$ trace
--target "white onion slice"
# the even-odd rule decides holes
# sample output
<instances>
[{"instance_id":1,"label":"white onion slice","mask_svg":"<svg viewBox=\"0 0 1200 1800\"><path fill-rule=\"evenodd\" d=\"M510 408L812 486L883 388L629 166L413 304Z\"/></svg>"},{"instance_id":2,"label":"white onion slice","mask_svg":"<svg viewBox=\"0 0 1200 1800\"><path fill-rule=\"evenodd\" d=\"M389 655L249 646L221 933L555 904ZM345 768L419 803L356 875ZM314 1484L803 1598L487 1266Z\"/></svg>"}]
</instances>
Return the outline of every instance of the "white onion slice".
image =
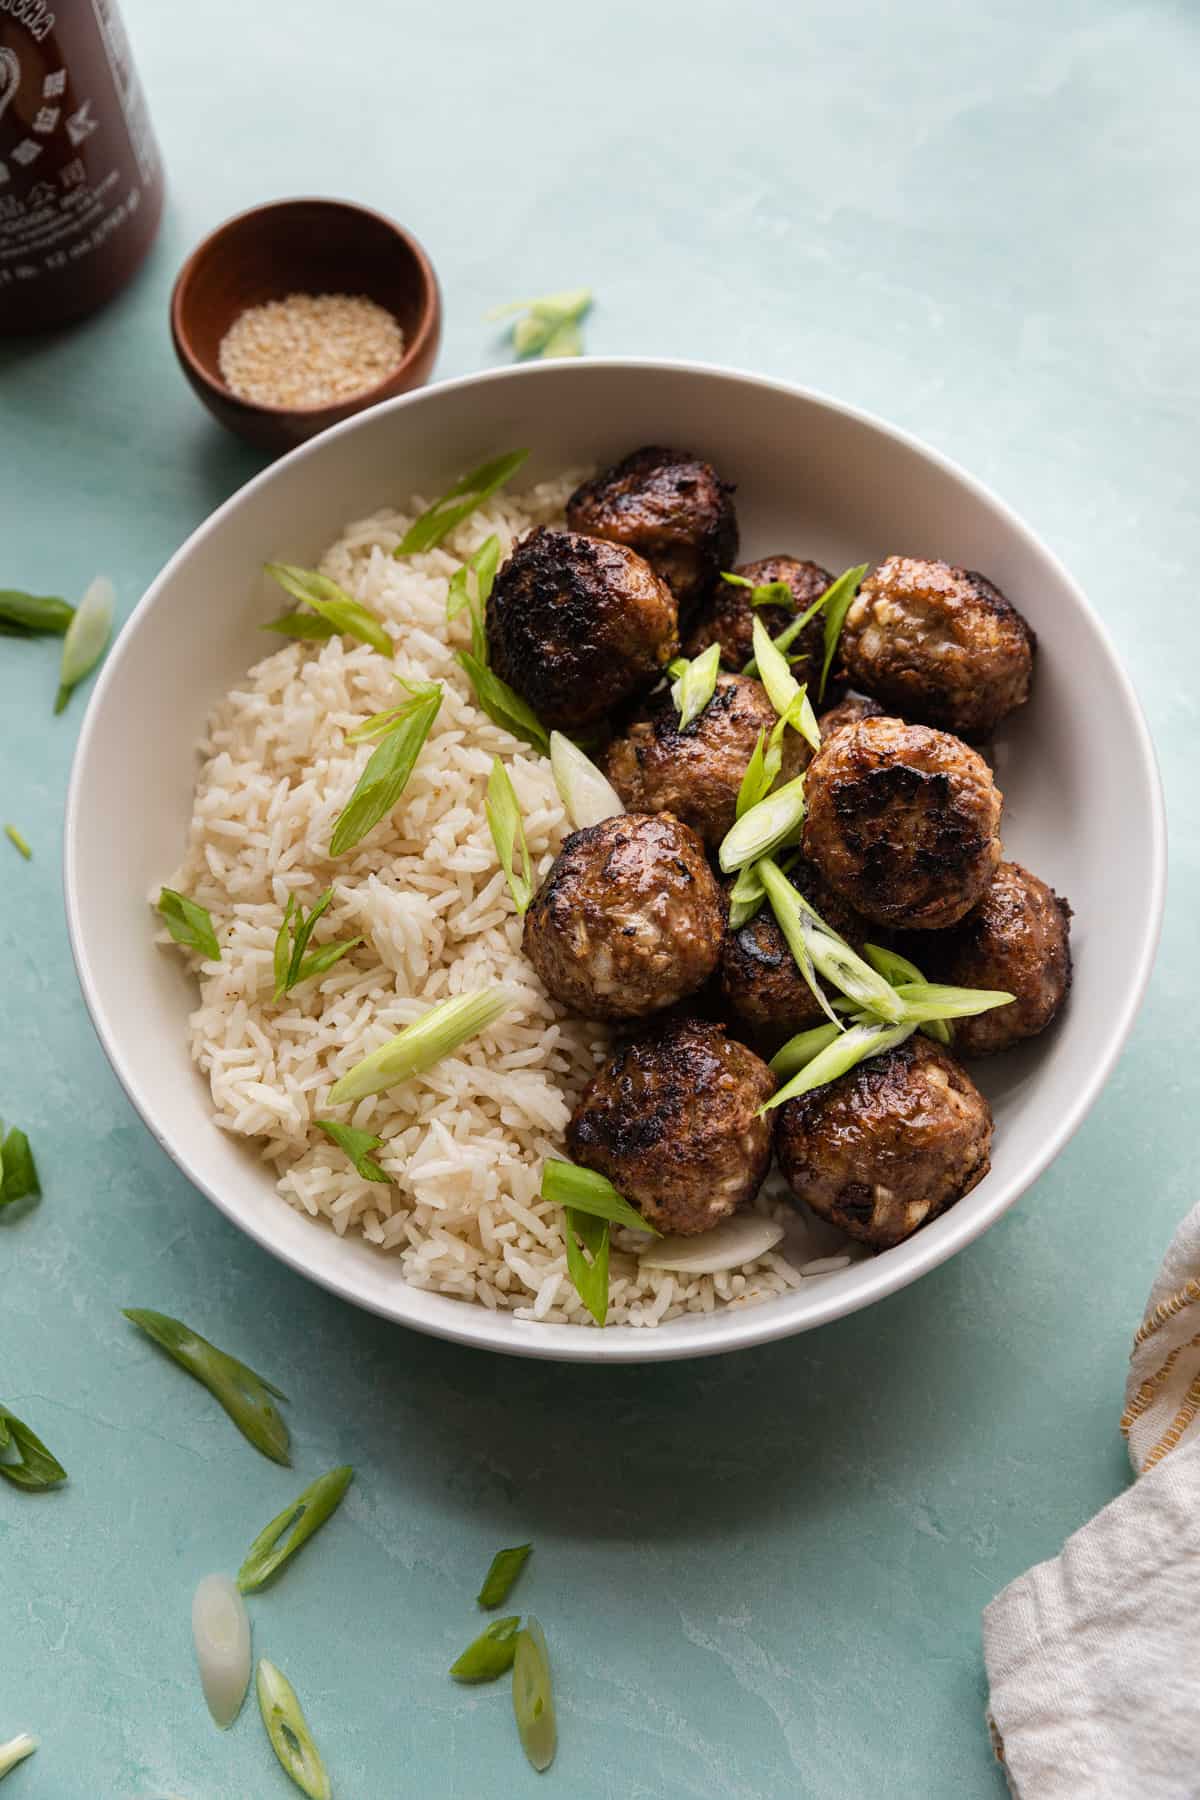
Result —
<instances>
[{"instance_id":1,"label":"white onion slice","mask_svg":"<svg viewBox=\"0 0 1200 1800\"><path fill-rule=\"evenodd\" d=\"M781 1241L786 1232L782 1224L758 1214L734 1215L703 1234L666 1236L654 1242L639 1258L639 1267L695 1275L722 1272L739 1267L763 1255Z\"/></svg>"},{"instance_id":2,"label":"white onion slice","mask_svg":"<svg viewBox=\"0 0 1200 1800\"><path fill-rule=\"evenodd\" d=\"M192 1619L196 1654L205 1698L214 1721L224 1730L237 1718L248 1688L251 1670L251 1630L247 1609L234 1581L224 1574L213 1574L200 1581L193 1600Z\"/></svg>"},{"instance_id":3,"label":"white onion slice","mask_svg":"<svg viewBox=\"0 0 1200 1800\"><path fill-rule=\"evenodd\" d=\"M625 811L621 798L599 768L564 734L554 731L550 737L550 762L556 785L573 827L579 829L594 825Z\"/></svg>"}]
</instances>

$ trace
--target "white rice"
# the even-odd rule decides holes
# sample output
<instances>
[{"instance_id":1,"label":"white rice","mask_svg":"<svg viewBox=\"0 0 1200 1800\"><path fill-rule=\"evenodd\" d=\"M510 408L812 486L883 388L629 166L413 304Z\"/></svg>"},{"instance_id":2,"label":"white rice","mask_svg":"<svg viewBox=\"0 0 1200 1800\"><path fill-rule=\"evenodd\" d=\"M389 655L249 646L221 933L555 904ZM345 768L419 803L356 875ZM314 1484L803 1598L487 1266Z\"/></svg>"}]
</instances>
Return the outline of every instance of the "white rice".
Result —
<instances>
[{"instance_id":1,"label":"white rice","mask_svg":"<svg viewBox=\"0 0 1200 1800\"><path fill-rule=\"evenodd\" d=\"M342 1234L358 1233L389 1255L407 1282L534 1321L592 1323L568 1278L558 1210L538 1197L543 1158L561 1154L568 1114L608 1044L604 1029L567 1015L545 992L521 952L521 925L500 872L483 810L493 755L509 767L539 876L546 871L568 827L547 762L490 721L476 706L452 650L468 642L467 620L446 625L446 583L462 559L496 531L503 549L536 524L558 521L579 473L482 507L439 549L398 562L390 554L424 501L350 525L320 567L383 619L397 646L394 663L346 637L317 644L289 642L256 665L220 705L207 728L186 857L168 883L208 908L223 950L219 965L193 957L202 1002L190 1018L191 1054L209 1081L216 1124L258 1142L284 1201ZM758 1207L788 1220L787 1257L775 1251L736 1271L692 1278L638 1268L635 1233L614 1232L609 1321L639 1326L778 1296L831 1267L825 1253L844 1249L840 1236L765 1192ZM312 1121L330 1116L329 1089L354 1064L447 995L501 985L516 989L518 1002L497 1024L425 1075L358 1103L349 1122L384 1139L375 1155L392 1185L366 1182ZM444 684L442 707L399 806L348 855L331 862L326 845L373 746L346 743L347 731L398 699L395 678ZM335 895L313 941L364 939L325 976L272 1003L274 941L289 892L308 906L331 884Z\"/></svg>"}]
</instances>

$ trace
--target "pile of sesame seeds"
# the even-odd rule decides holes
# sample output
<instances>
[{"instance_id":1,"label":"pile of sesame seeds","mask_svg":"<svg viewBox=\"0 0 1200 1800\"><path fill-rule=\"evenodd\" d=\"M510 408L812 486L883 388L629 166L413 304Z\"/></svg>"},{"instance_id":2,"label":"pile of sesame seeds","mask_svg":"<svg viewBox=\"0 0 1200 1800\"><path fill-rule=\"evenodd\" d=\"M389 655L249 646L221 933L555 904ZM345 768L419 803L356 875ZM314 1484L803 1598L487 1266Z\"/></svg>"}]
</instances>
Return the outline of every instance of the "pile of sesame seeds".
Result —
<instances>
[{"instance_id":1,"label":"pile of sesame seeds","mask_svg":"<svg viewBox=\"0 0 1200 1800\"><path fill-rule=\"evenodd\" d=\"M222 377L233 393L253 403L302 409L319 407L346 400L376 385L396 368L403 357L404 337L398 322L389 311L362 295L293 293L284 299L249 308L238 316L221 341L218 360Z\"/></svg>"}]
</instances>

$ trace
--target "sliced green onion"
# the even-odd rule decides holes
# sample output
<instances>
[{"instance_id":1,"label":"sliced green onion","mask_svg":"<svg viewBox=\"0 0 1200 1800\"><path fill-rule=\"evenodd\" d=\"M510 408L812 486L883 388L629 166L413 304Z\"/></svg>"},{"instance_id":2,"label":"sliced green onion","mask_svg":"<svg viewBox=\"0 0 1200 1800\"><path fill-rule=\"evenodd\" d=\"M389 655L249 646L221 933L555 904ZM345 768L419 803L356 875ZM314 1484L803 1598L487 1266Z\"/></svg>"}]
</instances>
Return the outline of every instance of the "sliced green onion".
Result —
<instances>
[{"instance_id":1,"label":"sliced green onion","mask_svg":"<svg viewBox=\"0 0 1200 1800\"><path fill-rule=\"evenodd\" d=\"M605 775L571 739L558 731L551 731L549 741L550 763L557 789L573 828L580 829L597 824L624 811L623 801Z\"/></svg>"},{"instance_id":2,"label":"sliced green onion","mask_svg":"<svg viewBox=\"0 0 1200 1800\"><path fill-rule=\"evenodd\" d=\"M455 1679L465 1683L478 1683L493 1680L511 1668L516 1653L516 1641L520 1626L520 1615L515 1615L493 1621L464 1651L451 1666L449 1672Z\"/></svg>"},{"instance_id":3,"label":"sliced green onion","mask_svg":"<svg viewBox=\"0 0 1200 1800\"><path fill-rule=\"evenodd\" d=\"M66 1471L36 1434L6 1407L0 1404L0 1476L11 1484L29 1492L44 1491L62 1484L68 1479ZM16 1460L4 1460L10 1451L15 1454Z\"/></svg>"},{"instance_id":4,"label":"sliced green onion","mask_svg":"<svg viewBox=\"0 0 1200 1800\"><path fill-rule=\"evenodd\" d=\"M443 693L439 683L411 683L397 676L398 682L409 698L370 717L345 733L345 742L352 743L376 739L390 734L410 716L414 709L413 702L430 702Z\"/></svg>"},{"instance_id":5,"label":"sliced green onion","mask_svg":"<svg viewBox=\"0 0 1200 1800\"><path fill-rule=\"evenodd\" d=\"M124 1309L124 1316L152 1338L168 1355L211 1392L246 1438L263 1454L277 1463L290 1467L288 1428L271 1399L287 1399L277 1387L179 1321L161 1313L143 1309Z\"/></svg>"},{"instance_id":6,"label":"sliced green onion","mask_svg":"<svg viewBox=\"0 0 1200 1800\"><path fill-rule=\"evenodd\" d=\"M682 732L696 720L708 706L715 692L720 665L721 645L715 642L695 658L685 662L685 668L672 685L671 696L679 716L678 730Z\"/></svg>"},{"instance_id":7,"label":"sliced green onion","mask_svg":"<svg viewBox=\"0 0 1200 1800\"><path fill-rule=\"evenodd\" d=\"M460 567L451 578L448 587L446 612L447 620L452 622L465 608L470 610L471 620L472 654L481 663L487 663L485 611L500 561L500 541L493 533ZM475 578L475 593L471 591L470 581L473 574Z\"/></svg>"},{"instance_id":8,"label":"sliced green onion","mask_svg":"<svg viewBox=\"0 0 1200 1800\"><path fill-rule=\"evenodd\" d=\"M361 1178L372 1182L389 1183L391 1179L369 1153L380 1146L384 1140L374 1134L330 1120L317 1119L313 1122L328 1138L346 1153Z\"/></svg>"},{"instance_id":9,"label":"sliced green onion","mask_svg":"<svg viewBox=\"0 0 1200 1800\"><path fill-rule=\"evenodd\" d=\"M352 1068L335 1085L329 1096L330 1104L337 1105L383 1091L424 1072L499 1019L517 1001L516 992L502 987L483 992L467 992L436 1004L420 1018Z\"/></svg>"},{"instance_id":10,"label":"sliced green onion","mask_svg":"<svg viewBox=\"0 0 1200 1800\"><path fill-rule=\"evenodd\" d=\"M729 894L728 928L733 932L739 931L756 916L765 900L765 891L758 870L758 863L749 863L740 870Z\"/></svg>"},{"instance_id":11,"label":"sliced green onion","mask_svg":"<svg viewBox=\"0 0 1200 1800\"><path fill-rule=\"evenodd\" d=\"M786 581L778 580L761 584L754 584L747 578L736 573L722 571L721 580L730 585L750 590L749 606L754 607L776 606L795 612L797 605L795 594Z\"/></svg>"},{"instance_id":12,"label":"sliced green onion","mask_svg":"<svg viewBox=\"0 0 1200 1800\"><path fill-rule=\"evenodd\" d=\"M739 819L750 809L764 799L772 786L778 769L772 774L768 769L766 748L767 734L765 727L759 731L755 747L744 773L737 796L735 817Z\"/></svg>"},{"instance_id":13,"label":"sliced green onion","mask_svg":"<svg viewBox=\"0 0 1200 1800\"><path fill-rule=\"evenodd\" d=\"M26 1132L15 1127L10 1128L6 1136L0 1126L0 1208L28 1197L40 1197L41 1189L32 1152Z\"/></svg>"},{"instance_id":14,"label":"sliced green onion","mask_svg":"<svg viewBox=\"0 0 1200 1800\"><path fill-rule=\"evenodd\" d=\"M785 1226L758 1213L737 1213L699 1234L668 1236L647 1247L638 1257L639 1269L659 1269L694 1275L722 1272L739 1268L765 1255L781 1241L785 1234Z\"/></svg>"},{"instance_id":15,"label":"sliced green onion","mask_svg":"<svg viewBox=\"0 0 1200 1800\"><path fill-rule=\"evenodd\" d=\"M256 1691L265 1728L279 1762L292 1781L312 1800L331 1800L331 1787L329 1778L294 1689L279 1669L266 1659L261 1659L257 1665Z\"/></svg>"},{"instance_id":16,"label":"sliced green onion","mask_svg":"<svg viewBox=\"0 0 1200 1800\"><path fill-rule=\"evenodd\" d=\"M477 1598L477 1603L483 1607L490 1608L500 1605L507 1597L520 1572L532 1551L532 1543L500 1550L492 1560Z\"/></svg>"},{"instance_id":17,"label":"sliced green onion","mask_svg":"<svg viewBox=\"0 0 1200 1800\"><path fill-rule=\"evenodd\" d=\"M824 699L827 681L833 663L845 618L869 565L863 564L845 572L833 585L824 598L826 603L824 622L824 653L818 692L819 701Z\"/></svg>"},{"instance_id":18,"label":"sliced green onion","mask_svg":"<svg viewBox=\"0 0 1200 1800\"><path fill-rule=\"evenodd\" d=\"M556 1746L556 1719L547 1646L543 1630L536 1618L530 1616L517 1638L512 1681L514 1713L524 1752L534 1769L541 1772L548 1768L554 1757Z\"/></svg>"},{"instance_id":19,"label":"sliced green onion","mask_svg":"<svg viewBox=\"0 0 1200 1800\"><path fill-rule=\"evenodd\" d=\"M4 834L25 860L32 860L32 851L30 845L18 828L11 824L5 824L4 829Z\"/></svg>"},{"instance_id":20,"label":"sliced green onion","mask_svg":"<svg viewBox=\"0 0 1200 1800\"><path fill-rule=\"evenodd\" d=\"M239 1715L249 1684L251 1669L251 1629L246 1607L237 1586L224 1574L214 1574L201 1579L193 1598L192 1613L193 1638L203 1691L209 1711L218 1727L226 1730Z\"/></svg>"},{"instance_id":21,"label":"sliced green onion","mask_svg":"<svg viewBox=\"0 0 1200 1800\"><path fill-rule=\"evenodd\" d=\"M773 641L777 650L786 653L803 630L817 614L831 605L840 604L842 595L848 590L852 598L869 565L864 564L846 571L833 582L804 613L790 623ZM744 668L743 673L752 676L757 673L757 664L753 659Z\"/></svg>"},{"instance_id":22,"label":"sliced green onion","mask_svg":"<svg viewBox=\"0 0 1200 1800\"><path fill-rule=\"evenodd\" d=\"M294 892L289 894L274 948L274 1001L279 1002L287 992L312 976L323 973L362 940L358 938L345 942L324 945L310 955L306 954L313 929L333 900L333 890L331 886L317 900L307 915Z\"/></svg>"},{"instance_id":23,"label":"sliced green onion","mask_svg":"<svg viewBox=\"0 0 1200 1800\"><path fill-rule=\"evenodd\" d=\"M901 983L893 990L903 1004L905 1018L918 1023L973 1016L1014 1002L1015 996L1004 991L963 988L923 982Z\"/></svg>"},{"instance_id":24,"label":"sliced green onion","mask_svg":"<svg viewBox=\"0 0 1200 1800\"><path fill-rule=\"evenodd\" d=\"M799 731L816 751L820 746L820 731L807 694L807 686L797 681L785 656L776 648L761 620L756 618L753 622L753 639L759 678L781 719Z\"/></svg>"},{"instance_id":25,"label":"sliced green onion","mask_svg":"<svg viewBox=\"0 0 1200 1800\"><path fill-rule=\"evenodd\" d=\"M491 310L484 316L490 321L517 313L523 314L512 327L512 341L518 356L558 357L580 355L582 348L582 337L578 323L592 306L592 290L583 288L552 294L536 299L514 302Z\"/></svg>"},{"instance_id":26,"label":"sliced green onion","mask_svg":"<svg viewBox=\"0 0 1200 1800\"><path fill-rule=\"evenodd\" d=\"M330 841L330 856L339 857L357 845L398 803L441 706L442 690L440 684L431 684L394 711L392 722L383 728L387 733L371 755L346 806L336 822Z\"/></svg>"},{"instance_id":27,"label":"sliced green onion","mask_svg":"<svg viewBox=\"0 0 1200 1800\"><path fill-rule=\"evenodd\" d=\"M489 779L485 803L485 812L498 858L517 912L522 918L534 898L533 868L519 806L512 782L500 759L496 756ZM516 854L519 849L519 869Z\"/></svg>"},{"instance_id":28,"label":"sliced green onion","mask_svg":"<svg viewBox=\"0 0 1200 1800\"><path fill-rule=\"evenodd\" d=\"M174 890L163 888L160 893L157 909L175 942L197 951L208 960L219 960L221 953L210 914L207 909Z\"/></svg>"},{"instance_id":29,"label":"sliced green onion","mask_svg":"<svg viewBox=\"0 0 1200 1800\"><path fill-rule=\"evenodd\" d=\"M802 977L820 1007L835 1028L840 1032L843 1028L817 977L817 959L815 948L819 942L819 934L812 926L795 887L771 859L765 858L758 866L759 876L778 923Z\"/></svg>"},{"instance_id":30,"label":"sliced green onion","mask_svg":"<svg viewBox=\"0 0 1200 1800\"><path fill-rule=\"evenodd\" d=\"M547 756L549 750L549 736L541 722L525 700L503 681L478 657L465 651L458 651L456 657L471 682L477 704L494 723Z\"/></svg>"},{"instance_id":31,"label":"sliced green onion","mask_svg":"<svg viewBox=\"0 0 1200 1800\"><path fill-rule=\"evenodd\" d=\"M788 1040L771 1059L768 1066L779 1078L788 1078L805 1067L822 1051L838 1040L842 1033L837 1024L826 1024L798 1033Z\"/></svg>"},{"instance_id":32,"label":"sliced green onion","mask_svg":"<svg viewBox=\"0 0 1200 1800\"><path fill-rule=\"evenodd\" d=\"M890 985L821 919L820 915L775 864L766 859L760 866L763 883L777 920L799 965L806 974L802 958L809 955L816 968L843 994L871 1012L894 1024L905 1018L903 1005Z\"/></svg>"},{"instance_id":33,"label":"sliced green onion","mask_svg":"<svg viewBox=\"0 0 1200 1800\"><path fill-rule=\"evenodd\" d=\"M343 1464L316 1480L266 1526L252 1544L238 1573L237 1586L242 1593L254 1592L264 1586L280 1568L336 1511L353 1477L353 1467Z\"/></svg>"},{"instance_id":34,"label":"sliced green onion","mask_svg":"<svg viewBox=\"0 0 1200 1800\"><path fill-rule=\"evenodd\" d=\"M794 839L804 819L804 776L800 775L765 797L738 818L720 845L718 856L722 871L729 874L761 858Z\"/></svg>"},{"instance_id":35,"label":"sliced green onion","mask_svg":"<svg viewBox=\"0 0 1200 1800\"><path fill-rule=\"evenodd\" d=\"M30 1734L23 1733L0 1745L0 1779L6 1775L22 1761L35 1752L39 1746L39 1740Z\"/></svg>"},{"instance_id":36,"label":"sliced green onion","mask_svg":"<svg viewBox=\"0 0 1200 1800\"><path fill-rule=\"evenodd\" d=\"M641 1216L603 1175L565 1160L547 1159L543 1165L541 1195L549 1202L629 1228L658 1235L657 1228Z\"/></svg>"},{"instance_id":37,"label":"sliced green onion","mask_svg":"<svg viewBox=\"0 0 1200 1800\"><path fill-rule=\"evenodd\" d=\"M921 970L911 961L894 950L867 942L864 946L864 955L871 965L894 987L910 982L924 982L925 978ZM923 1022L921 1029L926 1035L949 1048L953 1041L953 1028L947 1019L936 1019Z\"/></svg>"},{"instance_id":38,"label":"sliced green onion","mask_svg":"<svg viewBox=\"0 0 1200 1800\"><path fill-rule=\"evenodd\" d=\"M884 1053L907 1040L916 1029L915 1023L891 1024L879 1023L856 1023L811 1060L758 1111L764 1113L816 1088L832 1082L865 1060Z\"/></svg>"},{"instance_id":39,"label":"sliced green onion","mask_svg":"<svg viewBox=\"0 0 1200 1800\"><path fill-rule=\"evenodd\" d=\"M284 614L262 625L260 629L297 640L308 641L325 641L338 634L338 628L329 618L296 610Z\"/></svg>"},{"instance_id":40,"label":"sliced green onion","mask_svg":"<svg viewBox=\"0 0 1200 1800\"><path fill-rule=\"evenodd\" d=\"M59 686L54 708L56 714L63 711L73 690L92 670L103 655L111 634L115 602L113 584L105 577L97 577L89 586L66 628L62 652Z\"/></svg>"},{"instance_id":41,"label":"sliced green onion","mask_svg":"<svg viewBox=\"0 0 1200 1800\"><path fill-rule=\"evenodd\" d=\"M394 553L396 559L426 551L441 543L446 536L513 476L531 454L527 448L485 462L465 475L415 521Z\"/></svg>"},{"instance_id":42,"label":"sliced green onion","mask_svg":"<svg viewBox=\"0 0 1200 1800\"><path fill-rule=\"evenodd\" d=\"M270 562L264 565L266 572L290 594L308 606L335 631L367 644L389 659L394 655L394 646L377 615L353 598L335 582L316 571L279 563ZM280 629L280 621L273 621L269 629ZM310 635L302 626L299 634Z\"/></svg>"},{"instance_id":43,"label":"sliced green onion","mask_svg":"<svg viewBox=\"0 0 1200 1800\"><path fill-rule=\"evenodd\" d=\"M0 589L0 621L18 627L22 633L63 634L69 628L75 609L60 597L32 595L21 591Z\"/></svg>"},{"instance_id":44,"label":"sliced green onion","mask_svg":"<svg viewBox=\"0 0 1200 1800\"><path fill-rule=\"evenodd\" d=\"M608 1310L610 1227L606 1220L567 1206L562 1214L569 1276L585 1306L600 1327L604 1326Z\"/></svg>"},{"instance_id":45,"label":"sliced green onion","mask_svg":"<svg viewBox=\"0 0 1200 1800\"><path fill-rule=\"evenodd\" d=\"M333 900L332 886L319 897L307 915L294 893L289 893L274 949L274 1000L277 1004L288 992L308 979L326 972L350 950L362 942L361 937L325 944L308 954L308 945L315 925Z\"/></svg>"}]
</instances>

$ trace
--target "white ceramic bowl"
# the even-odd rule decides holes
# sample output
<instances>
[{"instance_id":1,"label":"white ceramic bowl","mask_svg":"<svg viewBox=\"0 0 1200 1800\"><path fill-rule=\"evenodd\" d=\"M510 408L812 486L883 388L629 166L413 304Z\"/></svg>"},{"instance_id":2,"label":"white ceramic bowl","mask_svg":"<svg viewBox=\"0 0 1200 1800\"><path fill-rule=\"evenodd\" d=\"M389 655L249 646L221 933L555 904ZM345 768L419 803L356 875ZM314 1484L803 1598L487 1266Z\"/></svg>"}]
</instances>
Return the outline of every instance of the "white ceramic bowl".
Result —
<instances>
[{"instance_id":1,"label":"white ceramic bowl","mask_svg":"<svg viewBox=\"0 0 1200 1800\"><path fill-rule=\"evenodd\" d=\"M258 1243L338 1294L403 1324L495 1351L593 1361L652 1360L721 1352L798 1332L854 1311L908 1284L982 1234L1049 1165L1093 1104L1129 1030L1150 972L1164 898L1165 830L1155 759L1138 704L1103 630L1077 586L1037 537L995 498L946 460L880 421L800 389L738 373L650 361L531 364L446 383L378 407L328 432L254 479L196 531L149 589L107 659L83 723L66 815L65 888L70 937L86 1001L107 1056L146 1125L192 1182ZM406 1286L394 1261L288 1209L255 1154L210 1123L207 1085L188 1059L185 1019L195 995L179 961L155 948L145 894L177 863L190 815L197 738L208 709L263 651L260 564L270 556L308 565L348 521L418 491L437 491L489 453L532 445L531 481L573 463L610 461L647 440L688 444L737 483L743 558L790 550L835 569L900 550L981 568L1024 611L1041 642L1033 699L1002 730L997 747L1006 847L1074 904L1075 983L1064 1016L1044 1038L976 1069L997 1115L992 1172L974 1192L903 1245L764 1304L681 1319L652 1330L533 1324Z\"/></svg>"}]
</instances>

